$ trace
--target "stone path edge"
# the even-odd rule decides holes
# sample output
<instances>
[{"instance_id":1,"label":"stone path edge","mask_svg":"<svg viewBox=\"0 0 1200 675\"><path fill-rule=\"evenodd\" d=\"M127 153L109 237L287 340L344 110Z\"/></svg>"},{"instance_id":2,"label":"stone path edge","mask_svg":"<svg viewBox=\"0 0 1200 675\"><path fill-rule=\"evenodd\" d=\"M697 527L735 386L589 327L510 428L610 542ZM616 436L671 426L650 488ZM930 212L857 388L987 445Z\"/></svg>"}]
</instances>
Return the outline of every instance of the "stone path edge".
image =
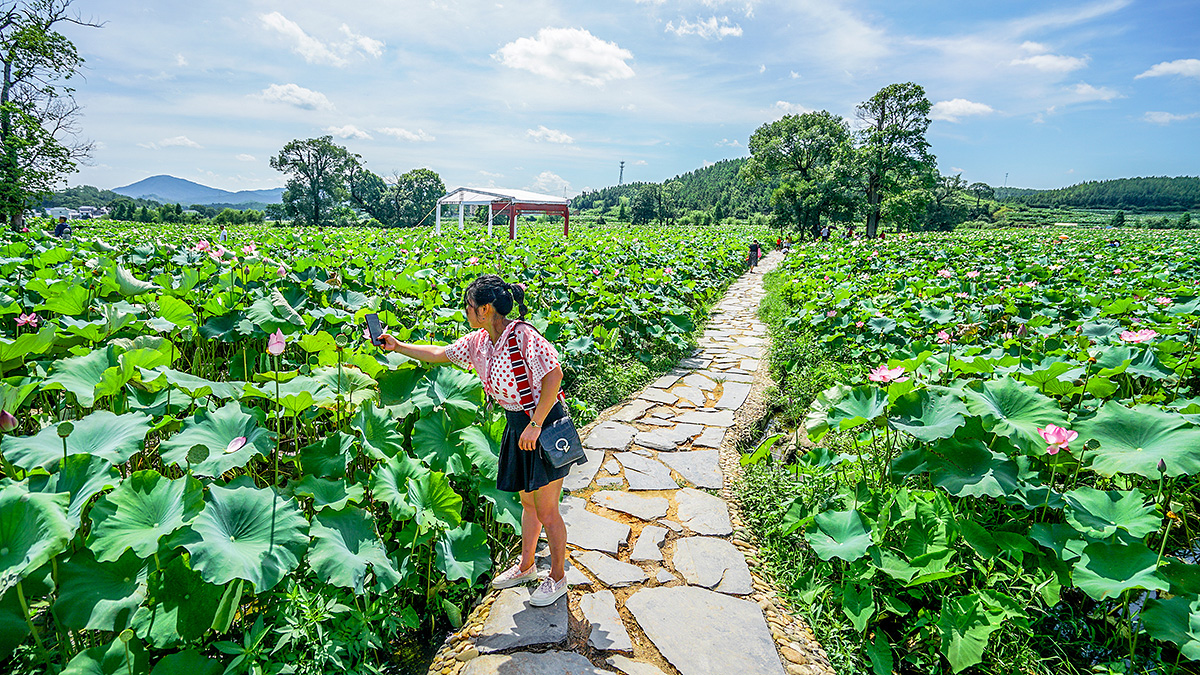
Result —
<instances>
[{"instance_id":1,"label":"stone path edge","mask_svg":"<svg viewBox=\"0 0 1200 675\"><path fill-rule=\"evenodd\" d=\"M733 533L729 540L742 552L750 569L753 593L742 597L754 602L761 608L780 657L788 675L835 675L828 656L804 621L786 603L784 593L762 565L754 537L743 519L735 485L742 477L739 448L756 439L770 407L765 394L772 383L767 374L768 366L764 353L752 375L751 389L741 408L735 412L733 425L729 427L717 452L724 484L718 492L728 507ZM462 628L449 636L437 652L428 670L428 675L457 675L467 663L479 655L472 638L477 637L498 595L497 591L489 590L464 619ZM592 429L610 420L637 397L636 391L632 396L600 412L594 420L580 430L580 436L586 438ZM567 642L530 650L563 649L586 655L593 652L583 644L575 644L574 633ZM600 672L622 672L603 660L591 659ZM699 326L696 334L701 335L707 326Z\"/></svg>"}]
</instances>

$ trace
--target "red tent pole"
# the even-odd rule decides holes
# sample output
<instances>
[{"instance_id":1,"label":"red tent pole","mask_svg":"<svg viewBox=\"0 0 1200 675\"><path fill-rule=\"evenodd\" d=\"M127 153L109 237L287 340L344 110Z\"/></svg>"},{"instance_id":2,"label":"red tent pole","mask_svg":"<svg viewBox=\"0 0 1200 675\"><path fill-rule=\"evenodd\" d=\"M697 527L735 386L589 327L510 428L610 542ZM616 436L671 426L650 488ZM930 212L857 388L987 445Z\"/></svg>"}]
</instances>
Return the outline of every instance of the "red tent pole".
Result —
<instances>
[{"instance_id":1,"label":"red tent pole","mask_svg":"<svg viewBox=\"0 0 1200 675\"><path fill-rule=\"evenodd\" d=\"M564 209L564 237L569 237L569 209Z\"/></svg>"},{"instance_id":2,"label":"red tent pole","mask_svg":"<svg viewBox=\"0 0 1200 675\"><path fill-rule=\"evenodd\" d=\"M509 214L509 236L510 240L515 240L516 227L517 211L515 207L512 207Z\"/></svg>"}]
</instances>

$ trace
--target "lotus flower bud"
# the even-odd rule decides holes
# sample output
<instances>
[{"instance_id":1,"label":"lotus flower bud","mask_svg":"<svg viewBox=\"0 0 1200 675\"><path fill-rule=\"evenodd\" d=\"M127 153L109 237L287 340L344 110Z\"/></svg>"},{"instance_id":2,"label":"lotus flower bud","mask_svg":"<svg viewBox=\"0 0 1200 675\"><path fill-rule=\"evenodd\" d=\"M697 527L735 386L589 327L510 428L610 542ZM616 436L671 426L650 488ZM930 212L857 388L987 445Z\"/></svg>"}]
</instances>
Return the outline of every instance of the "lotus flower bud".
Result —
<instances>
[{"instance_id":1,"label":"lotus flower bud","mask_svg":"<svg viewBox=\"0 0 1200 675\"><path fill-rule=\"evenodd\" d=\"M10 432L17 428L18 424L18 419L6 410L0 410L0 431L5 433Z\"/></svg>"},{"instance_id":2,"label":"lotus flower bud","mask_svg":"<svg viewBox=\"0 0 1200 675\"><path fill-rule=\"evenodd\" d=\"M1157 465L1158 470L1161 474L1165 474L1166 470L1167 470L1167 466L1164 459L1160 458Z\"/></svg>"}]
</instances>

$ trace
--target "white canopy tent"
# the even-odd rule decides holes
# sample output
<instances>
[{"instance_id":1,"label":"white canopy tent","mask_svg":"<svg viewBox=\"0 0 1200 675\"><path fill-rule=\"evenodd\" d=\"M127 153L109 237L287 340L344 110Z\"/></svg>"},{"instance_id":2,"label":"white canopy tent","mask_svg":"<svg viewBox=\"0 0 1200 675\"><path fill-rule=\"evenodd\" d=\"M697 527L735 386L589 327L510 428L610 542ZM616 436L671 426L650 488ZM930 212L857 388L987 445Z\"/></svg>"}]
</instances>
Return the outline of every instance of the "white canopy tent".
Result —
<instances>
[{"instance_id":1,"label":"white canopy tent","mask_svg":"<svg viewBox=\"0 0 1200 675\"><path fill-rule=\"evenodd\" d=\"M488 236L492 236L494 216L501 214L507 215L509 220L509 239L515 238L516 219L519 213L534 212L564 216L564 237L569 233L569 200L564 197L559 197L522 190L502 188L476 188L460 187L452 190L438 200L435 219L435 234L440 234L442 205L457 205L459 226L464 227L466 205L482 206L486 204L488 208Z\"/></svg>"}]
</instances>

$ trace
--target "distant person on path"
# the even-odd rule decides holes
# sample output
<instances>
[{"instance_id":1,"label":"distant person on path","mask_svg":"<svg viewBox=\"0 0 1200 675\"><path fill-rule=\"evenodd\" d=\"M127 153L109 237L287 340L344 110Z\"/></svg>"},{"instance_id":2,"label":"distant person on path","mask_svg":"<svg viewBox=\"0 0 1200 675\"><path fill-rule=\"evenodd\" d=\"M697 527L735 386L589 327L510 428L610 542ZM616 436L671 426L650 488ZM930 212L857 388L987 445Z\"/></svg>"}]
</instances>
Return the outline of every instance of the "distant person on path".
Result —
<instances>
[{"instance_id":1,"label":"distant person on path","mask_svg":"<svg viewBox=\"0 0 1200 675\"><path fill-rule=\"evenodd\" d=\"M70 227L65 216L60 216L56 225L53 233L56 238L63 238L65 232L69 231Z\"/></svg>"},{"instance_id":2,"label":"distant person on path","mask_svg":"<svg viewBox=\"0 0 1200 675\"><path fill-rule=\"evenodd\" d=\"M822 240L827 242L829 239L831 233L830 228L828 224L827 224L822 227L820 231L820 235Z\"/></svg>"},{"instance_id":3,"label":"distant person on path","mask_svg":"<svg viewBox=\"0 0 1200 675\"><path fill-rule=\"evenodd\" d=\"M507 588L538 579L534 556L539 535L544 526L551 554L551 572L530 596L531 606L548 606L568 592L565 570L567 529L559 510L563 480L569 472L569 466L557 469L544 459L537 442L542 428L567 415L559 390L563 375L556 349L532 326L524 321L526 310L524 288L518 284L508 284L497 275L481 275L465 291L466 317L474 331L445 346L406 344L385 333L381 337L383 349L431 363L452 362L463 367L472 367L481 381L485 392L504 408L507 418L499 455L497 489L518 493L522 504L521 559L492 580L493 588ZM525 392L531 391L537 406L529 412L523 409L521 392L510 354L517 346L528 371ZM508 318L515 306L519 308L520 321Z\"/></svg>"},{"instance_id":4,"label":"distant person on path","mask_svg":"<svg viewBox=\"0 0 1200 675\"><path fill-rule=\"evenodd\" d=\"M221 222L218 240L223 243L228 240L228 235L225 224Z\"/></svg>"},{"instance_id":5,"label":"distant person on path","mask_svg":"<svg viewBox=\"0 0 1200 675\"><path fill-rule=\"evenodd\" d=\"M761 255L761 245L756 238L750 246L748 259L749 263L749 269L753 270L757 265Z\"/></svg>"}]
</instances>

